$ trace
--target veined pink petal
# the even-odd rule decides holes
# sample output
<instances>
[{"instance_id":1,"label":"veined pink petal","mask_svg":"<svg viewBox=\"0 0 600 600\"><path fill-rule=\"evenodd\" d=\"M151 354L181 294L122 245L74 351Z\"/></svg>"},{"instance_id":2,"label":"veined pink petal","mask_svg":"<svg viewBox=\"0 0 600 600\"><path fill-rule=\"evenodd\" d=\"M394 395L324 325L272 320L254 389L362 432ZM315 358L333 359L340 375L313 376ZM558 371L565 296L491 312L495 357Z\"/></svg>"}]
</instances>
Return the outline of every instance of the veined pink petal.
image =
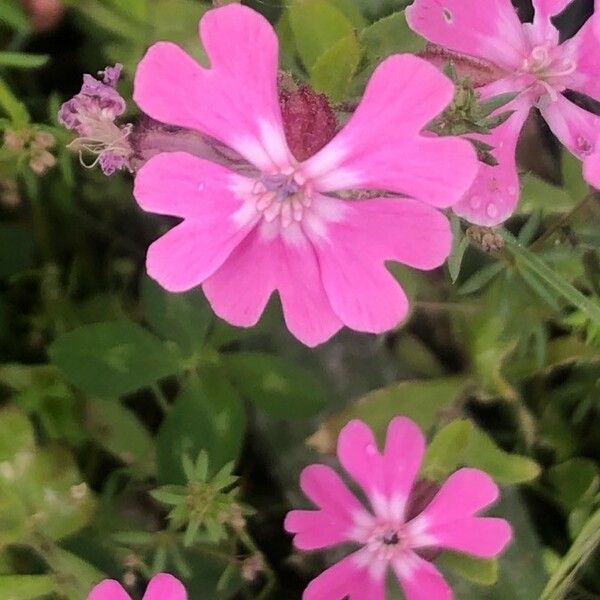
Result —
<instances>
[{"instance_id":1,"label":"veined pink petal","mask_svg":"<svg viewBox=\"0 0 600 600\"><path fill-rule=\"evenodd\" d=\"M312 347L325 342L344 326L332 309L324 289L314 249L298 225L292 225L286 232L289 239L285 239L276 231L270 231L270 227L276 224L263 224L254 229L234 251L216 272L204 282L203 289L216 314L232 324L246 327L253 326L258 321L273 291L279 291L286 323L291 333L305 344Z\"/></svg>"},{"instance_id":2,"label":"veined pink petal","mask_svg":"<svg viewBox=\"0 0 600 600\"><path fill-rule=\"evenodd\" d=\"M499 164L493 166L480 162L478 177L463 199L453 207L454 212L474 224L490 227L498 225L510 217L516 209L520 195L520 181L516 161L516 147L520 134L531 108L531 104L525 93L500 109L498 113L510 110L515 111L506 122L491 131L489 135L470 134L470 136L494 147L492 153ZM482 91L482 98L488 98L514 89L516 82L506 81L486 86Z\"/></svg>"},{"instance_id":3,"label":"veined pink petal","mask_svg":"<svg viewBox=\"0 0 600 600\"><path fill-rule=\"evenodd\" d=\"M284 528L290 533L296 534L294 540L295 546L302 550L314 550L353 540L352 531L356 527L355 520L361 514L367 515L366 511L362 505L348 489L337 473L329 467L324 465L313 465L304 469L301 476L301 487L307 497L317 506L320 510L300 510L292 511L286 516Z\"/></svg>"},{"instance_id":4,"label":"veined pink petal","mask_svg":"<svg viewBox=\"0 0 600 600\"><path fill-rule=\"evenodd\" d=\"M403 519L407 501L419 471L425 449L425 440L419 428L409 419L398 417L391 422L388 429L384 454L380 454L372 430L362 421L354 420L344 427L338 439L338 456L341 464L366 493L376 513L381 517L399 520Z\"/></svg>"},{"instance_id":5,"label":"veined pink petal","mask_svg":"<svg viewBox=\"0 0 600 600\"><path fill-rule=\"evenodd\" d=\"M220 215L226 216L234 213L242 207L244 201L231 190L236 175L226 168L214 163L183 152L159 154L151 158L138 172L135 179L134 195L141 208L148 212L185 218L204 219Z\"/></svg>"},{"instance_id":6,"label":"veined pink petal","mask_svg":"<svg viewBox=\"0 0 600 600\"><path fill-rule=\"evenodd\" d=\"M409 25L414 31L432 42L456 51L478 57L484 58L510 70L520 65L522 60L527 54L527 45L521 24L510 0L432 0L416 0L413 4L406 9L406 14Z\"/></svg>"},{"instance_id":7,"label":"veined pink petal","mask_svg":"<svg viewBox=\"0 0 600 600\"><path fill-rule=\"evenodd\" d=\"M385 60L377 69L371 79L361 103L344 129L326 146L302 166L302 173L314 182L315 187L322 192L347 189L380 189L397 192L433 205L445 207L456 202L472 182L476 169L476 158L472 148L463 140L420 135L420 131L451 102L455 89L448 78L427 62L412 55L396 55Z\"/></svg>"},{"instance_id":8,"label":"veined pink petal","mask_svg":"<svg viewBox=\"0 0 600 600\"><path fill-rule=\"evenodd\" d=\"M595 13L582 27L574 37L564 42L561 47L567 57L573 60L576 66L576 71L573 75L568 87L600 101L600 6L598 6Z\"/></svg>"},{"instance_id":9,"label":"veined pink petal","mask_svg":"<svg viewBox=\"0 0 600 600\"><path fill-rule=\"evenodd\" d=\"M407 552L404 556L397 558L392 565L404 592L407 600L452 600L453 596L452 591L440 572L430 563L411 552Z\"/></svg>"},{"instance_id":10,"label":"veined pink petal","mask_svg":"<svg viewBox=\"0 0 600 600\"><path fill-rule=\"evenodd\" d=\"M534 13L534 17L532 25L527 24L526 27L531 27L531 39L536 41L541 45L546 41L550 40L554 43L558 44L559 40L559 32L552 22L551 18L563 11L572 0L533 0Z\"/></svg>"},{"instance_id":11,"label":"veined pink petal","mask_svg":"<svg viewBox=\"0 0 600 600\"><path fill-rule=\"evenodd\" d=\"M188 596L182 583L171 575L162 573L155 576L150 582L142 600L187 600Z\"/></svg>"},{"instance_id":12,"label":"veined pink petal","mask_svg":"<svg viewBox=\"0 0 600 600\"><path fill-rule=\"evenodd\" d=\"M544 16L548 18L552 17L562 12L573 0L533 0L533 6L536 12L537 13Z\"/></svg>"},{"instance_id":13,"label":"veined pink petal","mask_svg":"<svg viewBox=\"0 0 600 600\"><path fill-rule=\"evenodd\" d=\"M586 180L591 185L597 189L600 189L600 152L596 152L596 153L587 158L584 164L584 176Z\"/></svg>"},{"instance_id":14,"label":"veined pink petal","mask_svg":"<svg viewBox=\"0 0 600 600\"><path fill-rule=\"evenodd\" d=\"M235 222L233 215L224 218L218 214L203 220L187 220L172 229L152 244L148 249L146 265L148 274L169 292L181 292L190 290L200 284L217 270L248 233L256 221L241 225Z\"/></svg>"},{"instance_id":15,"label":"veined pink petal","mask_svg":"<svg viewBox=\"0 0 600 600\"><path fill-rule=\"evenodd\" d=\"M309 584L303 595L303 600L385 600L385 577L372 577L366 567L362 566L362 551L358 551L337 563L322 573ZM427 600L434 600L433 596Z\"/></svg>"},{"instance_id":16,"label":"veined pink petal","mask_svg":"<svg viewBox=\"0 0 600 600\"><path fill-rule=\"evenodd\" d=\"M539 106L540 112L554 133L570 152L581 158L587 156L595 150L595 143L600 127L600 117L576 105L560 93L555 101Z\"/></svg>"},{"instance_id":17,"label":"veined pink petal","mask_svg":"<svg viewBox=\"0 0 600 600\"><path fill-rule=\"evenodd\" d=\"M160 42L151 47L140 63L136 72L134 98L143 111L159 121L198 130L219 140L237 151L263 171L289 164L290 155L285 138L279 105L277 86L278 62L278 41L272 26L258 13L238 3L207 11L200 23L201 38L210 60L210 69L205 69L179 47L168 42Z\"/></svg>"},{"instance_id":18,"label":"veined pink petal","mask_svg":"<svg viewBox=\"0 0 600 600\"><path fill-rule=\"evenodd\" d=\"M88 597L87 600L131 600L129 595L117 581L113 580L105 580L93 588Z\"/></svg>"},{"instance_id":19,"label":"veined pink petal","mask_svg":"<svg viewBox=\"0 0 600 600\"><path fill-rule=\"evenodd\" d=\"M439 525L427 531L435 540L434 546L441 548L457 551L481 558L492 558L498 556L506 547L512 538L512 528L505 519L476 517Z\"/></svg>"}]
</instances>

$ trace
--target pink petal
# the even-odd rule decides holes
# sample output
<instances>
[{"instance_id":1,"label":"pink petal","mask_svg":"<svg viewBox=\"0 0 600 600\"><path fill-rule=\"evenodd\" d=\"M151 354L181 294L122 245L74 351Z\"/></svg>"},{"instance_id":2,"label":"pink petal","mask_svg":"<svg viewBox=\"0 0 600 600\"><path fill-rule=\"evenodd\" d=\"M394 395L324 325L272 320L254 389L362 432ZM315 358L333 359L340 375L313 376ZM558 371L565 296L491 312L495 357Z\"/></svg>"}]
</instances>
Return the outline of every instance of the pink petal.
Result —
<instances>
[{"instance_id":1,"label":"pink petal","mask_svg":"<svg viewBox=\"0 0 600 600\"><path fill-rule=\"evenodd\" d=\"M584 164L584 176L586 180L591 185L597 189L600 189L600 152L597 152L589 157Z\"/></svg>"},{"instance_id":2,"label":"pink petal","mask_svg":"<svg viewBox=\"0 0 600 600\"><path fill-rule=\"evenodd\" d=\"M88 597L87 600L131 600L130 597L118 582L114 580L105 580L93 588Z\"/></svg>"},{"instance_id":3,"label":"pink petal","mask_svg":"<svg viewBox=\"0 0 600 600\"><path fill-rule=\"evenodd\" d=\"M140 63L136 72L134 98L143 111L159 121L198 130L219 140L233 148L258 167L267 170L275 164L282 166L289 164L290 155L283 130L277 90L278 58L278 42L274 30L265 18L253 10L238 4L231 5L208 11L201 20L200 27L201 38L210 60L211 69L205 69L179 47L168 42L160 42L151 47Z\"/></svg>"},{"instance_id":4,"label":"pink petal","mask_svg":"<svg viewBox=\"0 0 600 600\"><path fill-rule=\"evenodd\" d=\"M185 588L181 582L171 575L162 573L155 576L151 581L142 600L187 600L188 597Z\"/></svg>"},{"instance_id":5,"label":"pink petal","mask_svg":"<svg viewBox=\"0 0 600 600\"><path fill-rule=\"evenodd\" d=\"M374 509L379 516L402 520L408 498L419 470L425 449L425 443L423 435L417 426L409 419L398 417L391 422L388 428L385 451L380 455L372 430L362 421L354 420L344 427L338 439L338 457L345 470L354 478L368 496Z\"/></svg>"},{"instance_id":6,"label":"pink petal","mask_svg":"<svg viewBox=\"0 0 600 600\"><path fill-rule=\"evenodd\" d=\"M142 209L153 213L198 219L211 218L218 214L225 216L232 214L242 207L243 203L230 189L235 176L231 171L215 163L195 157L184 152L158 154L150 159L138 172L135 179L134 196Z\"/></svg>"},{"instance_id":7,"label":"pink petal","mask_svg":"<svg viewBox=\"0 0 600 600\"><path fill-rule=\"evenodd\" d=\"M586 22L573 38L569 39L561 46L566 56L574 61L576 65L576 70L568 87L600 101L600 17L599 6L596 13Z\"/></svg>"},{"instance_id":8,"label":"pink petal","mask_svg":"<svg viewBox=\"0 0 600 600\"><path fill-rule=\"evenodd\" d=\"M394 570L401 584L407 600L452 600L453 594L451 589L444 579L441 573L430 563L413 553L406 553L406 555L395 560L393 564Z\"/></svg>"},{"instance_id":9,"label":"pink petal","mask_svg":"<svg viewBox=\"0 0 600 600\"><path fill-rule=\"evenodd\" d=\"M506 547L512 538L512 528L506 520L497 518L468 518L434 527L428 531L437 541L433 544L437 547L461 552L482 558L492 558L498 556Z\"/></svg>"},{"instance_id":10,"label":"pink petal","mask_svg":"<svg viewBox=\"0 0 600 600\"><path fill-rule=\"evenodd\" d=\"M455 550L486 558L498 555L506 546L513 536L510 525L503 519L474 517L477 513L496 501L500 492L491 477L482 471L464 468L458 471L448 479L426 509L409 524L415 535L415 547L429 547L433 546Z\"/></svg>"},{"instance_id":11,"label":"pink petal","mask_svg":"<svg viewBox=\"0 0 600 600\"><path fill-rule=\"evenodd\" d=\"M496 128L488 135L473 134L469 136L495 147L492 153L499 164L495 166L480 163L478 175L473 185L462 200L453 207L454 212L474 224L490 227L498 225L510 217L516 209L520 195L520 181L516 161L516 148L522 128L530 112L531 106L527 96L523 95L498 110L499 113L509 110L515 111L506 122ZM509 91L514 86L514 82L507 82L506 87L493 84L482 90L482 98L488 98Z\"/></svg>"},{"instance_id":12,"label":"pink petal","mask_svg":"<svg viewBox=\"0 0 600 600\"><path fill-rule=\"evenodd\" d=\"M146 264L148 275L157 281L162 287L171 292L181 292L189 290L200 284L217 270L246 235L253 225L253 222L243 225L236 223L232 216L224 218L220 215L215 215L202 221L187 220L169 231L150 246L148 250Z\"/></svg>"},{"instance_id":13,"label":"pink petal","mask_svg":"<svg viewBox=\"0 0 600 600\"><path fill-rule=\"evenodd\" d=\"M533 24L525 26L530 28L531 33L530 38L534 43L541 45L549 41L553 44L558 44L560 37L558 30L552 22L551 18L563 11L572 0L533 0L534 14Z\"/></svg>"},{"instance_id":14,"label":"pink petal","mask_svg":"<svg viewBox=\"0 0 600 600\"><path fill-rule=\"evenodd\" d=\"M301 487L305 494L320 510L310 511L295 510L288 513L284 526L289 533L295 534L294 543L297 548L303 550L314 550L353 540L352 532L355 527L355 519L360 515L368 515L359 501L355 498L335 471L324 465L313 465L304 469L301 476Z\"/></svg>"},{"instance_id":15,"label":"pink petal","mask_svg":"<svg viewBox=\"0 0 600 600\"><path fill-rule=\"evenodd\" d=\"M571 153L579 157L585 157L594 151L597 135L600 130L600 117L579 107L561 94L555 100L539 107L541 113L553 132Z\"/></svg>"},{"instance_id":16,"label":"pink petal","mask_svg":"<svg viewBox=\"0 0 600 600\"><path fill-rule=\"evenodd\" d=\"M385 600L385 577L373 578L362 564L361 551L350 555L323 572L308 585L303 595L303 600Z\"/></svg>"},{"instance_id":17,"label":"pink petal","mask_svg":"<svg viewBox=\"0 0 600 600\"><path fill-rule=\"evenodd\" d=\"M539 14L549 18L554 16L562 12L573 0L533 0L533 6L535 10L536 14Z\"/></svg>"},{"instance_id":18,"label":"pink petal","mask_svg":"<svg viewBox=\"0 0 600 600\"><path fill-rule=\"evenodd\" d=\"M324 290L315 253L312 246L297 225L290 226L285 232L295 241L291 243L263 223L248 236L213 275L204 282L204 291L216 314L234 325L249 327L257 323L274 289L279 291L285 319L288 328L293 335L305 344L312 347L324 342L334 335L343 325L332 309Z\"/></svg>"},{"instance_id":19,"label":"pink petal","mask_svg":"<svg viewBox=\"0 0 600 600\"><path fill-rule=\"evenodd\" d=\"M453 84L432 65L412 55L396 55L384 61L375 72L368 85L363 100L345 128L324 148L304 164L302 171L305 176L314 180L315 187L322 192L347 189L380 189L397 192L436 206L446 207L456 202L472 182L476 169L476 159L472 148L463 140L420 135L420 131L451 102L454 92Z\"/></svg>"},{"instance_id":20,"label":"pink petal","mask_svg":"<svg viewBox=\"0 0 600 600\"><path fill-rule=\"evenodd\" d=\"M431 0L416 0L406 11L407 21L412 29L431 42L465 54L486 59L510 70L521 64L523 57L527 55L527 43L521 23L510 0Z\"/></svg>"}]
</instances>

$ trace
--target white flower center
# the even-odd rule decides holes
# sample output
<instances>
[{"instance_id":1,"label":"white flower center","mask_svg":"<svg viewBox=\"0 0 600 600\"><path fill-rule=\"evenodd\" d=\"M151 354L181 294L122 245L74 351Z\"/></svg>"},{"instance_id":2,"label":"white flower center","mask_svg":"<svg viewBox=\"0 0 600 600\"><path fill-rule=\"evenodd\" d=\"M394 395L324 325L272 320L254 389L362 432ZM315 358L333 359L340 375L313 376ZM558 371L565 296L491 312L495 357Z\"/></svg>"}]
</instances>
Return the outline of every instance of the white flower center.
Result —
<instances>
[{"instance_id":1,"label":"white flower center","mask_svg":"<svg viewBox=\"0 0 600 600\"><path fill-rule=\"evenodd\" d=\"M286 229L293 223L302 221L305 211L312 205L312 194L300 175L293 173L288 174L280 173L273 175L266 175L256 181L252 193L255 204L256 210L261 213L265 221L269 223L279 219L281 226Z\"/></svg>"},{"instance_id":2,"label":"white flower center","mask_svg":"<svg viewBox=\"0 0 600 600\"><path fill-rule=\"evenodd\" d=\"M403 553L411 547L411 542L409 532L404 524L398 523L377 523L368 536L365 545L368 550L372 553L374 559L379 561L390 562L399 554Z\"/></svg>"},{"instance_id":3,"label":"white flower center","mask_svg":"<svg viewBox=\"0 0 600 600\"><path fill-rule=\"evenodd\" d=\"M523 60L522 67L522 72L531 75L536 78L544 90L553 98L567 87L569 77L576 71L577 65L575 61L570 58L566 57L559 47L555 47L549 44L534 46L529 56Z\"/></svg>"}]
</instances>

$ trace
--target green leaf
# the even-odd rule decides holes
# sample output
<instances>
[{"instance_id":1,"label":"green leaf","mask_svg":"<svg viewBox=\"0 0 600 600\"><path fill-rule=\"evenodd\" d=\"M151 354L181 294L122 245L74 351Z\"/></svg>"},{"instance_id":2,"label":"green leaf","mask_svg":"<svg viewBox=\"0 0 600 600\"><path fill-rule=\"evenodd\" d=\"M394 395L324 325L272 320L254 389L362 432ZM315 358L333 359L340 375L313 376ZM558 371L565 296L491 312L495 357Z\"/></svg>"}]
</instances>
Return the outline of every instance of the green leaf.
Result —
<instances>
[{"instance_id":1,"label":"green leaf","mask_svg":"<svg viewBox=\"0 0 600 600\"><path fill-rule=\"evenodd\" d=\"M545 214L552 213L561 213L566 212L573 208L576 202L564 188L553 185L528 172L522 179L522 187L521 198L519 206L519 212L526 214L542 210Z\"/></svg>"},{"instance_id":2,"label":"green leaf","mask_svg":"<svg viewBox=\"0 0 600 600\"><path fill-rule=\"evenodd\" d=\"M579 159L569 152L563 149L562 156L562 171L564 187L567 192L574 201L579 202L589 193L589 187L583 176L582 167L582 163Z\"/></svg>"},{"instance_id":3,"label":"green leaf","mask_svg":"<svg viewBox=\"0 0 600 600\"><path fill-rule=\"evenodd\" d=\"M464 578L476 584L484 586L492 586L497 582L499 573L498 559L480 559L462 554L451 552L444 552L440 559L441 566L454 572Z\"/></svg>"},{"instance_id":4,"label":"green leaf","mask_svg":"<svg viewBox=\"0 0 600 600\"><path fill-rule=\"evenodd\" d=\"M5 598L9 600L34 600L48 595L55 591L55 586L53 577L49 575L5 575L0 577L0 588Z\"/></svg>"},{"instance_id":5,"label":"green leaf","mask_svg":"<svg viewBox=\"0 0 600 600\"><path fill-rule=\"evenodd\" d=\"M82 326L57 338L50 348L49 353L52 361L62 372L69 381L89 394L110 397L126 394L152 384L160 379L177 372L180 368L181 358L156 337L135 323L127 321L116 321Z\"/></svg>"},{"instance_id":6,"label":"green leaf","mask_svg":"<svg viewBox=\"0 0 600 600\"><path fill-rule=\"evenodd\" d=\"M13 0L0 0L0 21L15 29L20 33L28 33L30 29L29 19L21 5Z\"/></svg>"},{"instance_id":7,"label":"green leaf","mask_svg":"<svg viewBox=\"0 0 600 600\"><path fill-rule=\"evenodd\" d=\"M208 367L203 370L202 382L192 379L187 386L179 395L160 428L157 438L158 479L161 484L184 484L186 480L182 465L182 455L187 454L195 457L203 449L207 451L210 461L210 469L214 473L230 461L236 461L240 452L245 430L245 411L237 394L220 371Z\"/></svg>"},{"instance_id":8,"label":"green leaf","mask_svg":"<svg viewBox=\"0 0 600 600\"><path fill-rule=\"evenodd\" d=\"M467 380L461 377L448 377L428 380L405 381L371 392L343 411L334 415L325 421L308 441L309 445L321 452L331 452L335 449L339 432L351 419L361 419L371 426L380 440L384 439L386 430L390 420L397 416L406 416L412 419L427 432L437 422L440 412L454 405L467 385Z\"/></svg>"},{"instance_id":9,"label":"green leaf","mask_svg":"<svg viewBox=\"0 0 600 600\"><path fill-rule=\"evenodd\" d=\"M507 241L507 246L511 252L519 262L521 266L529 269L534 273L552 289L572 305L578 308L584 312L593 320L597 323L600 323L600 304L587 297L565 280L553 271L541 258L526 248L520 245L510 233L504 231L504 236Z\"/></svg>"},{"instance_id":10,"label":"green leaf","mask_svg":"<svg viewBox=\"0 0 600 600\"><path fill-rule=\"evenodd\" d=\"M290 22L296 43L297 50L306 69L311 70L319 58L327 51L334 46L341 40L353 34L354 27L351 21L331 3L326 0L294 0L289 8Z\"/></svg>"},{"instance_id":11,"label":"green leaf","mask_svg":"<svg viewBox=\"0 0 600 600\"><path fill-rule=\"evenodd\" d=\"M547 471L546 478L557 500L565 510L570 511L576 508L581 501L591 500L600 487L600 479L598 469L595 463L589 459L577 457L554 466Z\"/></svg>"},{"instance_id":12,"label":"green leaf","mask_svg":"<svg viewBox=\"0 0 600 600\"><path fill-rule=\"evenodd\" d=\"M515 454L511 454L498 447L491 437L479 428L474 427L471 432L469 442L464 451L461 463L465 465L483 470L500 483L508 485L528 482L537 478L540 473L540 467L536 462L527 457Z\"/></svg>"},{"instance_id":13,"label":"green leaf","mask_svg":"<svg viewBox=\"0 0 600 600\"><path fill-rule=\"evenodd\" d=\"M0 409L0 463L7 461L12 461L17 454L21 452L30 452L35 446L35 442L33 426L27 416L17 409L9 406Z\"/></svg>"},{"instance_id":14,"label":"green leaf","mask_svg":"<svg viewBox=\"0 0 600 600\"><path fill-rule=\"evenodd\" d=\"M135 21L113 7L108 7L99 2L79 1L70 1L74 9L80 11L83 15L97 26L121 38L128 40L137 40L144 37L147 32L140 25L140 23Z\"/></svg>"},{"instance_id":15,"label":"green leaf","mask_svg":"<svg viewBox=\"0 0 600 600\"><path fill-rule=\"evenodd\" d=\"M326 400L326 391L310 372L280 357L261 353L248 353L227 354L223 356L228 375L241 394L253 402L260 409L276 417L289 418L305 418L313 416L325 407Z\"/></svg>"},{"instance_id":16,"label":"green leaf","mask_svg":"<svg viewBox=\"0 0 600 600\"><path fill-rule=\"evenodd\" d=\"M469 238L463 235L460 220L453 215L451 219L453 234L453 246L451 254L448 259L448 268L452 283L456 282L459 276L464 255L470 244Z\"/></svg>"},{"instance_id":17,"label":"green leaf","mask_svg":"<svg viewBox=\"0 0 600 600\"><path fill-rule=\"evenodd\" d=\"M33 69L42 67L47 63L50 57L49 55L45 55L28 53L4 51L0 51L0 67L9 67L25 69Z\"/></svg>"},{"instance_id":18,"label":"green leaf","mask_svg":"<svg viewBox=\"0 0 600 600\"><path fill-rule=\"evenodd\" d=\"M117 401L110 401L102 402L91 400L86 403L85 416L85 425L91 438L130 467L142 477L152 475L155 471L155 451L153 437L142 424L132 411L126 408Z\"/></svg>"},{"instance_id":19,"label":"green leaf","mask_svg":"<svg viewBox=\"0 0 600 600\"><path fill-rule=\"evenodd\" d=\"M141 293L142 304L145 319L155 332L165 339L175 341L188 356L202 347L213 319L213 314L208 303L201 292L197 290L181 294L175 294L169 293L152 280L144 277Z\"/></svg>"},{"instance_id":20,"label":"green leaf","mask_svg":"<svg viewBox=\"0 0 600 600\"><path fill-rule=\"evenodd\" d=\"M469 295L479 291L487 285L506 268L502 262L498 261L487 265L478 271L462 284L458 290L458 294L463 295Z\"/></svg>"},{"instance_id":21,"label":"green leaf","mask_svg":"<svg viewBox=\"0 0 600 600\"><path fill-rule=\"evenodd\" d=\"M363 28L368 24L360 9L357 5L355 0L328 0L334 6L347 18L351 21L355 28L359 30Z\"/></svg>"},{"instance_id":22,"label":"green leaf","mask_svg":"<svg viewBox=\"0 0 600 600\"><path fill-rule=\"evenodd\" d=\"M461 463L463 455L469 443L473 429L473 424L467 420L456 420L447 425L437 433L428 447L422 471L423 476L428 479L439 481L446 479L448 475L455 471Z\"/></svg>"},{"instance_id":23,"label":"green leaf","mask_svg":"<svg viewBox=\"0 0 600 600\"><path fill-rule=\"evenodd\" d=\"M30 120L29 114L24 104L17 98L3 79L0 79L0 106L10 119L15 127L22 127L28 124Z\"/></svg>"},{"instance_id":24,"label":"green leaf","mask_svg":"<svg viewBox=\"0 0 600 600\"><path fill-rule=\"evenodd\" d=\"M333 102L339 102L344 98L361 59L361 49L355 33L341 39L322 54L318 58L310 70L311 74L311 83L315 89L328 95Z\"/></svg>"}]
</instances>

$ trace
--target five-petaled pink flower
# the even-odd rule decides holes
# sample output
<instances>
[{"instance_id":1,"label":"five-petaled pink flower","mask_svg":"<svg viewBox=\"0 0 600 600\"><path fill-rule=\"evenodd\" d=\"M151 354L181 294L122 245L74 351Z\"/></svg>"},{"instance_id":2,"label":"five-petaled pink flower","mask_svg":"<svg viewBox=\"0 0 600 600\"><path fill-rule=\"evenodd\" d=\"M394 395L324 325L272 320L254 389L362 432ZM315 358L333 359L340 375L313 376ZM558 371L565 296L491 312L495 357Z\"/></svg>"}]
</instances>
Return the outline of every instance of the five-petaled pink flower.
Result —
<instances>
[{"instance_id":1,"label":"five-petaled pink flower","mask_svg":"<svg viewBox=\"0 0 600 600\"><path fill-rule=\"evenodd\" d=\"M147 261L147 272L169 291L180 292L201 285L216 314L237 326L255 325L274 291L278 291L289 331L310 347L326 341L344 325L356 330L379 333L395 327L408 313L407 297L385 266L385 260L397 261L419 269L434 269L448 257L452 241L447 218L436 209L449 207L462 197L476 176L477 165L474 152L468 141L422 134L424 127L451 102L454 90L450 81L427 62L411 55L396 55L383 62L373 75L362 102L346 126L322 149L302 163L292 155L285 137L278 93L278 39L271 25L260 14L237 3L208 11L201 20L200 34L211 68L202 67L179 47L166 41L152 46L136 71L134 98L143 111L158 121L196 130L234 149L255 167L253 176L183 153L165 153L152 158L137 174L134 195L143 210L180 217L184 221L150 246ZM343 200L335 191L384 190L382 199Z\"/></svg>"},{"instance_id":2,"label":"five-petaled pink flower","mask_svg":"<svg viewBox=\"0 0 600 600\"><path fill-rule=\"evenodd\" d=\"M575 104L562 93L572 89L600 101L600 37L598 33L600 14L594 14L573 38L560 43L559 33L550 18L564 10L571 0L533 0L535 15L533 23L521 23L510 0L415 0L414 4L406 9L408 21L413 30L432 42L462 53L487 60L503 72L504 76L480 89L482 98L489 98L505 92L519 92L517 99L499 110L513 109L515 113L489 136L475 136L495 147L495 155L500 165L494 167L481 164L478 178L463 200L453 207L456 213L477 224L491 226L501 223L514 212L519 198L519 181L515 159L516 146L520 132L532 107L537 107L554 133L571 152L581 158L591 153L600 127L600 118ZM599 8L600 0L596 0L596 13Z\"/></svg>"},{"instance_id":3,"label":"five-petaled pink flower","mask_svg":"<svg viewBox=\"0 0 600 600\"><path fill-rule=\"evenodd\" d=\"M296 510L289 513L285 522L286 531L295 534L294 544L300 550L315 550L346 543L360 545L359 549L328 569L310 583L303 596L304 600L385 600L387 568L393 569L408 600L448 600L452 598L452 591L439 571L423 555L434 549L447 549L484 558L494 557L501 553L512 538L511 526L504 519L477 516L478 512L497 500L499 491L492 479L482 471L465 468L454 473L444 484L426 508L414 518L409 515L407 509L425 451L424 436L415 423L406 418L397 417L389 425L384 453L379 452L373 433L362 421L352 421L342 430L338 442L338 456L342 465L367 495L372 510L368 511L349 490L333 468L322 465L308 466L301 475L301 488L319 510Z\"/></svg>"},{"instance_id":4,"label":"five-petaled pink flower","mask_svg":"<svg viewBox=\"0 0 600 600\"><path fill-rule=\"evenodd\" d=\"M600 190L600 135L596 147L596 151L586 158L584 165L584 176L587 182L596 189Z\"/></svg>"},{"instance_id":5,"label":"five-petaled pink flower","mask_svg":"<svg viewBox=\"0 0 600 600\"><path fill-rule=\"evenodd\" d=\"M187 600L187 594L185 589L181 582L174 577L168 574L157 574L150 582L142 600ZM130 596L118 582L113 580L105 580L94 588L90 593L87 600L131 600Z\"/></svg>"}]
</instances>

